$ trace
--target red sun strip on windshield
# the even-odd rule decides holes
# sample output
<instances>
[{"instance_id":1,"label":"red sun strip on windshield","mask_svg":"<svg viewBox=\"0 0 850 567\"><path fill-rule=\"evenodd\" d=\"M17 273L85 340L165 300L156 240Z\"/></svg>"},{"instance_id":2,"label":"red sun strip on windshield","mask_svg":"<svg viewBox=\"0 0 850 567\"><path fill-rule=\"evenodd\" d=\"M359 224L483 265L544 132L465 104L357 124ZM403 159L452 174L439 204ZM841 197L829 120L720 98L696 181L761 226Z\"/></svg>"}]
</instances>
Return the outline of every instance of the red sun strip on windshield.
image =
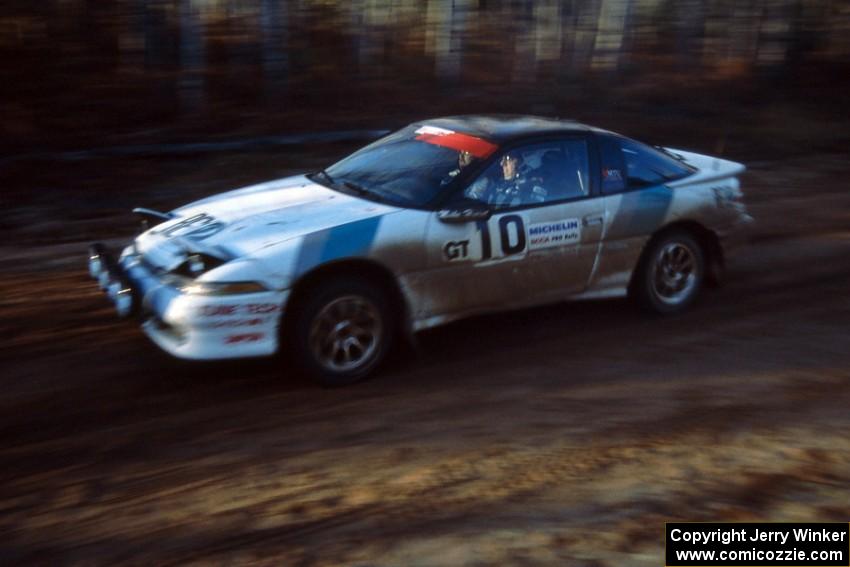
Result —
<instances>
[{"instance_id":1,"label":"red sun strip on windshield","mask_svg":"<svg viewBox=\"0 0 850 567\"><path fill-rule=\"evenodd\" d=\"M483 159L487 157L497 150L498 146L480 138L465 134L456 132L448 132L446 133L422 133L417 135L415 139L424 142L461 151L466 151L475 157Z\"/></svg>"}]
</instances>

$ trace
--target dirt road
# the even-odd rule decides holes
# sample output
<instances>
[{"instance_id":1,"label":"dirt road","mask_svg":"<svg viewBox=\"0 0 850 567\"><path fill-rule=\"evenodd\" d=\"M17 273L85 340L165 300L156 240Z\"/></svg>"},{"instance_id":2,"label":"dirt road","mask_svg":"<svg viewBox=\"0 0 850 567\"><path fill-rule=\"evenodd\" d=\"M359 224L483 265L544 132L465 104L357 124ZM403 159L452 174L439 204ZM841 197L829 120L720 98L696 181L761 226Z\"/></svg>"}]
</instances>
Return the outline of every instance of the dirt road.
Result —
<instances>
[{"instance_id":1,"label":"dirt road","mask_svg":"<svg viewBox=\"0 0 850 567\"><path fill-rule=\"evenodd\" d=\"M758 241L730 261L726 287L706 293L693 311L673 319L647 319L623 301L576 303L473 319L422 334L419 360L397 360L374 380L345 389L321 390L270 361L188 364L160 355L133 325L118 322L82 269L82 243L3 250L8 268L0 278L2 366L0 414L0 563L95 564L249 563L276 565L497 565L654 566L662 564L662 522L680 520L848 521L850 514L850 208L846 155L814 160L754 164L747 182L752 211L759 218Z\"/></svg>"}]
</instances>

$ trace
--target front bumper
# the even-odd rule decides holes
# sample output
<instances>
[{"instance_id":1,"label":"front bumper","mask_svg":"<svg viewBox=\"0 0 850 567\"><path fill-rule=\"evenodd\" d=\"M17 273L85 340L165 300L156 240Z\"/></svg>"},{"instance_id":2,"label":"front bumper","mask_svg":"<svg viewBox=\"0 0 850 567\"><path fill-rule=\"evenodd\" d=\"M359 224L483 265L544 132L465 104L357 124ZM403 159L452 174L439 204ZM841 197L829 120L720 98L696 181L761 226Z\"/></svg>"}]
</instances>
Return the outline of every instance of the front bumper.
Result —
<instances>
[{"instance_id":1,"label":"front bumper","mask_svg":"<svg viewBox=\"0 0 850 567\"><path fill-rule=\"evenodd\" d=\"M152 341L165 351L179 358L210 360L273 355L279 348L279 327L282 316L282 309L289 291L273 291L237 295L211 296L187 294L176 288L162 282L153 269L146 265L141 257L128 248L117 258L101 244L95 244L90 247L89 272L113 303L119 317L137 316L141 319L143 330Z\"/></svg>"}]
</instances>

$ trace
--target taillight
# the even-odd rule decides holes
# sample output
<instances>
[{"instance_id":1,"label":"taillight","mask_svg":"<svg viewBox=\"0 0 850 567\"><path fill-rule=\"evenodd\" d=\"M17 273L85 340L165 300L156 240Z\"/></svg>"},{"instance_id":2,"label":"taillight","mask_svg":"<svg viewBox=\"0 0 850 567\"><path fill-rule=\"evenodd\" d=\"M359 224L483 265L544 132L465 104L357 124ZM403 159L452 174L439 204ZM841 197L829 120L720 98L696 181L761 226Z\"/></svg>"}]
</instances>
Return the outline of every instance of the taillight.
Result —
<instances>
[{"instance_id":1,"label":"taillight","mask_svg":"<svg viewBox=\"0 0 850 567\"><path fill-rule=\"evenodd\" d=\"M745 212L745 206L743 200L743 192L740 187L740 183L738 179L734 178L723 185L712 187L713 194L718 208L733 209L741 212Z\"/></svg>"}]
</instances>

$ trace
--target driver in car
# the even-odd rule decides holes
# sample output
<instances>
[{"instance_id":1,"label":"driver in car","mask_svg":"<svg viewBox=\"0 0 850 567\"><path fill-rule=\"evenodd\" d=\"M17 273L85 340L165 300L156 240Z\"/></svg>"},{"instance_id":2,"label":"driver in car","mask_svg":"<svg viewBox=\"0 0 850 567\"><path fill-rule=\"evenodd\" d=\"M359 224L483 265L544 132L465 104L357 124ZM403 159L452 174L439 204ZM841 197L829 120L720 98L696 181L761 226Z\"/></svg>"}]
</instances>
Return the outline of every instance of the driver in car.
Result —
<instances>
[{"instance_id":1,"label":"driver in car","mask_svg":"<svg viewBox=\"0 0 850 567\"><path fill-rule=\"evenodd\" d=\"M469 187L464 195L468 198L501 207L511 206L523 203L540 203L546 200L547 192L542 186L542 180L536 176L530 176L522 170L523 158L519 152L513 151L505 154L499 161L500 170L492 167Z\"/></svg>"},{"instance_id":2,"label":"driver in car","mask_svg":"<svg viewBox=\"0 0 850 567\"><path fill-rule=\"evenodd\" d=\"M523 159L519 152L508 152L501 158L500 163L502 170L502 178L496 183L494 199L490 203L500 206L508 206L526 203L544 202L546 198L546 191L540 184L540 180L535 177L531 177L522 171Z\"/></svg>"}]
</instances>

